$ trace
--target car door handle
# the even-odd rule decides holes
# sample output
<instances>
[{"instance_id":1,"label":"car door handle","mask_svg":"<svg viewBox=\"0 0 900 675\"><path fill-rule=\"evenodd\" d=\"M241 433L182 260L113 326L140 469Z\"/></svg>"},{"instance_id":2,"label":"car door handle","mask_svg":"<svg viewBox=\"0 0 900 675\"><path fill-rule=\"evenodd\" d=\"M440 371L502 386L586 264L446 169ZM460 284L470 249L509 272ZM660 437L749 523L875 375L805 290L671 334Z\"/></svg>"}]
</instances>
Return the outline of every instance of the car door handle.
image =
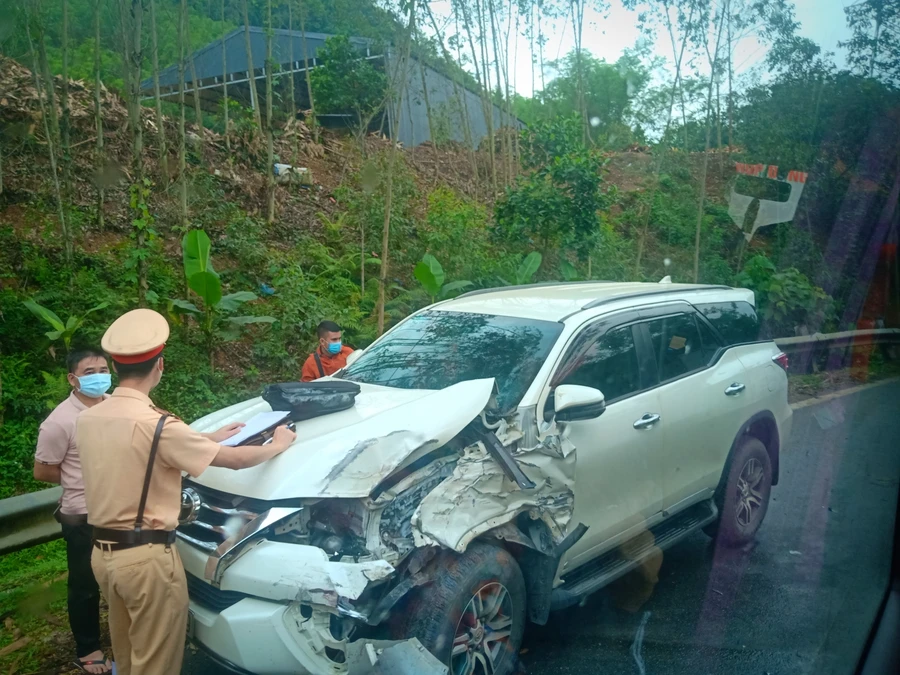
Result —
<instances>
[{"instance_id":1,"label":"car door handle","mask_svg":"<svg viewBox=\"0 0 900 675\"><path fill-rule=\"evenodd\" d=\"M734 396L744 391L745 387L744 383L734 382L724 390L724 393L729 396Z\"/></svg>"},{"instance_id":2,"label":"car door handle","mask_svg":"<svg viewBox=\"0 0 900 675\"><path fill-rule=\"evenodd\" d=\"M638 430L650 428L661 419L659 414L647 413L633 423L633 427Z\"/></svg>"}]
</instances>

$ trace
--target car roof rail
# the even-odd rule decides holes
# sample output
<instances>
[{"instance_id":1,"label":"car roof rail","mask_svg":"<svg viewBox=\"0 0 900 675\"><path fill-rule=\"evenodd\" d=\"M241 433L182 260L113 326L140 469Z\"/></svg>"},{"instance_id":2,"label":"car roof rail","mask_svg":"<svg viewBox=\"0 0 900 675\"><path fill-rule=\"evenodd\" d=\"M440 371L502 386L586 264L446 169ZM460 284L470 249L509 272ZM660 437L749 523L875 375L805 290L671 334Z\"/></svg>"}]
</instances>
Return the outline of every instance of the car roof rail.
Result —
<instances>
[{"instance_id":1,"label":"car roof rail","mask_svg":"<svg viewBox=\"0 0 900 675\"><path fill-rule=\"evenodd\" d=\"M650 291L643 291L623 294L595 300L588 303L582 307L582 311L626 299L656 296L670 294L676 294L687 293L711 290L735 290L731 287L722 285L705 285L687 289L683 288L679 289L661 288Z\"/></svg>"},{"instance_id":2,"label":"car roof rail","mask_svg":"<svg viewBox=\"0 0 900 675\"><path fill-rule=\"evenodd\" d=\"M559 281L545 282L530 284L504 286L500 287L495 287L473 290L455 297L454 300L488 293L527 289L537 288L558 287L598 284L617 283L622 283L609 280L588 280L584 281Z\"/></svg>"}]
</instances>

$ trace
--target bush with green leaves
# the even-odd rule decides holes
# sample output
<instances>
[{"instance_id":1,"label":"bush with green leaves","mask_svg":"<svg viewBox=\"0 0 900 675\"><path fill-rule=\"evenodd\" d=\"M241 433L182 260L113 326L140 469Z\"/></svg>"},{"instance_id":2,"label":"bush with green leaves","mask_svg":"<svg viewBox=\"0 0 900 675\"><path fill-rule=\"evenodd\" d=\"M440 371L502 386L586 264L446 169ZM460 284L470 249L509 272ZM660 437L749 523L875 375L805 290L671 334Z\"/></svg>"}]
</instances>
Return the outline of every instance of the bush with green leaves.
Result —
<instances>
[{"instance_id":1,"label":"bush with green leaves","mask_svg":"<svg viewBox=\"0 0 900 675\"><path fill-rule=\"evenodd\" d=\"M512 283L503 277L498 276L499 281L504 285L508 286L513 285L525 285L531 283L535 275L540 268L543 259L541 253L533 250L529 255L523 257L514 269L514 274Z\"/></svg>"},{"instance_id":2,"label":"bush with green leaves","mask_svg":"<svg viewBox=\"0 0 900 675\"><path fill-rule=\"evenodd\" d=\"M522 132L523 160L526 170L497 202L495 208L496 232L500 238L509 241L525 241L529 247L537 247L545 255L552 250L572 248L584 259L600 238L600 213L611 205L610 195L603 191L602 170L607 161L599 151L584 146L581 139L581 121L576 115L538 123Z\"/></svg>"},{"instance_id":3,"label":"bush with green leaves","mask_svg":"<svg viewBox=\"0 0 900 675\"><path fill-rule=\"evenodd\" d=\"M441 258L444 272L452 279L471 279L477 286L488 282L495 275L497 258L499 253L497 243L491 241L488 219L489 215L484 205L460 194L448 187L440 186L431 191L427 198L427 212L424 223L417 229L417 239L424 253L430 253Z\"/></svg>"},{"instance_id":4,"label":"bush with green leaves","mask_svg":"<svg viewBox=\"0 0 900 675\"><path fill-rule=\"evenodd\" d=\"M821 288L813 285L806 276L793 267L780 271L765 255L755 255L748 260L737 279L737 283L753 290L756 295L757 307L761 315L764 333L772 337L781 337L794 335L796 326L804 325L820 326L831 313L833 304L832 298Z\"/></svg>"},{"instance_id":5,"label":"bush with green leaves","mask_svg":"<svg viewBox=\"0 0 900 675\"><path fill-rule=\"evenodd\" d=\"M36 303L32 298L23 302L24 306L36 316L52 327L54 329L45 333L46 337L52 342L62 339L66 352L70 350L72 341L75 335L82 326L86 318L91 314L107 307L108 302L102 302L80 315L71 314L64 323L54 311Z\"/></svg>"},{"instance_id":6,"label":"bush with green leaves","mask_svg":"<svg viewBox=\"0 0 900 675\"><path fill-rule=\"evenodd\" d=\"M387 79L382 71L377 70L351 42L345 34L326 38L325 45L316 51L317 67L311 71L310 78L317 110L323 113L353 113L359 126L363 124L383 103L387 86Z\"/></svg>"},{"instance_id":7,"label":"bush with green leaves","mask_svg":"<svg viewBox=\"0 0 900 675\"><path fill-rule=\"evenodd\" d=\"M188 299L168 298L169 318L179 324L184 316L194 317L201 329L210 358L210 371L214 370L214 355L218 341L230 341L238 339L243 328L251 324L275 322L275 318L270 316L241 315L236 317L232 315L242 304L258 299L254 292L240 291L223 295L220 278L213 268L210 257L211 243L207 234L201 230L193 230L185 235L182 241L183 263L184 272L188 287L202 302L202 309Z\"/></svg>"},{"instance_id":8,"label":"bush with green leaves","mask_svg":"<svg viewBox=\"0 0 900 675\"><path fill-rule=\"evenodd\" d=\"M414 269L414 275L430 298L432 303L447 297L456 292L474 286L473 282L466 280L459 280L445 283L445 273L439 261L430 254L426 254Z\"/></svg>"}]
</instances>

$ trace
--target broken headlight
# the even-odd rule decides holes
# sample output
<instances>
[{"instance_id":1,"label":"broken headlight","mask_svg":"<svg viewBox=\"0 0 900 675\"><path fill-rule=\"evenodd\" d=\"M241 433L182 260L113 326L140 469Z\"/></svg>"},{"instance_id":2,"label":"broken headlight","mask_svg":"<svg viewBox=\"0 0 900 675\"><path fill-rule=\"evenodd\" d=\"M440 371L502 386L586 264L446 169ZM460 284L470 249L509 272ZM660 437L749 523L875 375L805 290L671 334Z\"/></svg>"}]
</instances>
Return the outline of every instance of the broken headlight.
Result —
<instances>
[{"instance_id":1,"label":"broken headlight","mask_svg":"<svg viewBox=\"0 0 900 675\"><path fill-rule=\"evenodd\" d=\"M334 499L322 501L304 510L304 517L291 520L276 532L279 540L288 542L315 546L323 550L332 561L340 561L346 558L356 560L370 556L370 552L366 549L364 534L365 510L362 504L355 500Z\"/></svg>"}]
</instances>

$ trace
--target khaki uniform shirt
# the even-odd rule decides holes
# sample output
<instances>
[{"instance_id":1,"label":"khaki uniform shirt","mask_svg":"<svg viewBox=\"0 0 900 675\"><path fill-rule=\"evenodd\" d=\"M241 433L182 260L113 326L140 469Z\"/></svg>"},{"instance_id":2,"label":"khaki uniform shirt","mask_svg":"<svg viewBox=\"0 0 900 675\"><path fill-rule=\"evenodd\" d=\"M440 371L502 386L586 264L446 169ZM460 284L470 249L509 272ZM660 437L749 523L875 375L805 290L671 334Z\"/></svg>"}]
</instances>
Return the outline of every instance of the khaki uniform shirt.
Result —
<instances>
[{"instance_id":1,"label":"khaki uniform shirt","mask_svg":"<svg viewBox=\"0 0 900 675\"><path fill-rule=\"evenodd\" d=\"M89 522L96 527L127 530L134 529L153 436L162 413L153 407L150 398L133 389L118 387L108 399L78 415L76 430L76 443L80 450ZM168 417L161 435L148 492L142 529L171 530L176 529L180 507L182 471L197 477L208 467L222 446L192 429L179 419Z\"/></svg>"}]
</instances>

